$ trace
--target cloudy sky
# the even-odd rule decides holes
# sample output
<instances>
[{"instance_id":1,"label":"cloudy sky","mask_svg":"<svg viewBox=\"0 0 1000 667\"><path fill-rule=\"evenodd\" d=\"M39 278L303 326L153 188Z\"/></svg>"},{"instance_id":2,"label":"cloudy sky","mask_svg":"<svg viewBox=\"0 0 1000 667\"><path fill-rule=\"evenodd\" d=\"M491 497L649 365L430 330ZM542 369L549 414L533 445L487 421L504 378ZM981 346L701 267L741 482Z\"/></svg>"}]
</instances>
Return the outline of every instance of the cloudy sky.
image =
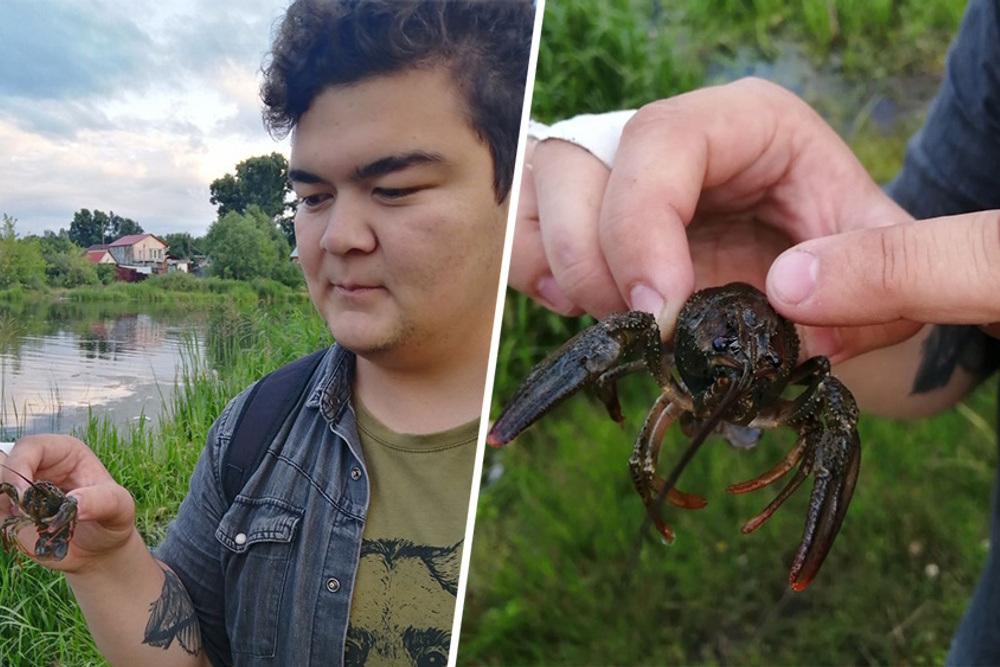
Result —
<instances>
[{"instance_id":1,"label":"cloudy sky","mask_svg":"<svg viewBox=\"0 0 1000 667\"><path fill-rule=\"evenodd\" d=\"M273 141L261 124L258 94L261 64L269 47L271 31L289 0L241 0L237 3L208 0L0 0L0 212L16 217L18 236L69 227L74 211L84 208L113 212L136 221L147 231L159 234L186 232L202 236L216 216L209 200L209 184L247 157L278 151L288 155L288 140Z\"/></svg>"}]
</instances>

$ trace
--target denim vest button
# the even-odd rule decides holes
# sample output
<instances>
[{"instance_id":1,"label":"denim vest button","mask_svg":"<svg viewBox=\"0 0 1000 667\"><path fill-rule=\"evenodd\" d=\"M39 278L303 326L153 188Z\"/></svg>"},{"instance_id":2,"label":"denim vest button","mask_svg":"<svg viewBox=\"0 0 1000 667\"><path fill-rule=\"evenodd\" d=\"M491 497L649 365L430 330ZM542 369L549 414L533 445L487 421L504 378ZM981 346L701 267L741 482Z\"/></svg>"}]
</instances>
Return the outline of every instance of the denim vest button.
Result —
<instances>
[{"instance_id":1,"label":"denim vest button","mask_svg":"<svg viewBox=\"0 0 1000 667\"><path fill-rule=\"evenodd\" d=\"M361 470L356 467L351 469L350 474L352 479L356 481L360 479L362 475Z\"/></svg>"},{"instance_id":2,"label":"denim vest button","mask_svg":"<svg viewBox=\"0 0 1000 667\"><path fill-rule=\"evenodd\" d=\"M243 533L239 533L235 536L234 540L237 545L241 545L245 544L247 540L247 536Z\"/></svg>"},{"instance_id":3,"label":"denim vest button","mask_svg":"<svg viewBox=\"0 0 1000 667\"><path fill-rule=\"evenodd\" d=\"M335 593L339 591L340 587L340 583L338 579L334 578L329 578L326 583L327 590L330 592Z\"/></svg>"}]
</instances>

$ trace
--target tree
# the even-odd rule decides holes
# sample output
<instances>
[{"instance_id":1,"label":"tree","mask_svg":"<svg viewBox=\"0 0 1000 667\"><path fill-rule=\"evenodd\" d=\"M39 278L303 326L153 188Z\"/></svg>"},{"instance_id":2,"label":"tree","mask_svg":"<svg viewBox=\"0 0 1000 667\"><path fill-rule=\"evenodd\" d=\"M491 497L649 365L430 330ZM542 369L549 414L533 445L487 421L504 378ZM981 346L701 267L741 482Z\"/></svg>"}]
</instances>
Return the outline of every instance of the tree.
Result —
<instances>
[{"instance_id":1,"label":"tree","mask_svg":"<svg viewBox=\"0 0 1000 667\"><path fill-rule=\"evenodd\" d=\"M200 243L201 239L195 239L188 233L171 233L164 236L163 239L169 247L171 255L183 259L190 259L198 254L202 254L200 248Z\"/></svg>"},{"instance_id":2,"label":"tree","mask_svg":"<svg viewBox=\"0 0 1000 667\"><path fill-rule=\"evenodd\" d=\"M87 261L82 248L71 241L65 234L59 235L46 231L38 241L43 261L46 280L51 287L75 287L81 285L87 285L96 284L98 277L97 265L92 265Z\"/></svg>"},{"instance_id":3,"label":"tree","mask_svg":"<svg viewBox=\"0 0 1000 667\"><path fill-rule=\"evenodd\" d=\"M274 222L280 225L289 243L293 243L292 236L291 216L286 214L295 207L289 201L291 187L288 178L288 163L284 156L276 152L266 156L251 157L236 165L235 174L228 174L212 182L210 186L211 203L217 206L218 213L220 220L232 211L243 215L250 206L255 206Z\"/></svg>"},{"instance_id":4,"label":"tree","mask_svg":"<svg viewBox=\"0 0 1000 667\"><path fill-rule=\"evenodd\" d=\"M39 286L43 285L44 264L37 238L25 239L18 239L15 231L16 219L4 212L0 226L0 289L21 285L32 286Z\"/></svg>"},{"instance_id":5,"label":"tree","mask_svg":"<svg viewBox=\"0 0 1000 667\"><path fill-rule=\"evenodd\" d=\"M112 212L108 213L98 210L82 209L75 213L70 226L69 239L84 249L94 244L107 244L123 236L143 233L142 227L135 221L118 215Z\"/></svg>"},{"instance_id":6,"label":"tree","mask_svg":"<svg viewBox=\"0 0 1000 667\"><path fill-rule=\"evenodd\" d=\"M99 220L95 220L94 216L89 209L81 209L75 213L69 229L69 237L72 242L81 247L85 248L101 242L104 231Z\"/></svg>"},{"instance_id":7,"label":"tree","mask_svg":"<svg viewBox=\"0 0 1000 667\"><path fill-rule=\"evenodd\" d=\"M108 215L108 231L106 237L109 243L124 236L141 234L145 231L138 223L133 220L122 217L112 212ZM95 215L100 212L96 210Z\"/></svg>"},{"instance_id":8,"label":"tree","mask_svg":"<svg viewBox=\"0 0 1000 667\"><path fill-rule=\"evenodd\" d=\"M217 276L242 280L273 276L280 263L288 261L289 250L287 242L268 216L252 204L243 215L232 211L213 223L205 239L205 244L212 261L211 273Z\"/></svg>"}]
</instances>

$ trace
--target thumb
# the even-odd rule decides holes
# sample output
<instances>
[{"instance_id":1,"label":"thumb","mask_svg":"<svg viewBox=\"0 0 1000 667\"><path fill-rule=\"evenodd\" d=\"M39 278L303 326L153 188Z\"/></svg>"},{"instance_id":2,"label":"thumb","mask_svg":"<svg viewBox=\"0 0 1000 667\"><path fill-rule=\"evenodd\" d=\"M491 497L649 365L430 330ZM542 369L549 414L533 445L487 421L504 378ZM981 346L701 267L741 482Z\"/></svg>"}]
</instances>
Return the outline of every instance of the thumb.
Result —
<instances>
[{"instance_id":1,"label":"thumb","mask_svg":"<svg viewBox=\"0 0 1000 667\"><path fill-rule=\"evenodd\" d=\"M901 321L943 324L982 324L1000 321L1000 211L987 211L856 231L807 241L783 253L772 265L767 280L767 292L774 306L784 316L799 323L827 327L848 327L883 325L883 331L892 332ZM878 336L866 336L868 345L877 343Z\"/></svg>"},{"instance_id":2,"label":"thumb","mask_svg":"<svg viewBox=\"0 0 1000 667\"><path fill-rule=\"evenodd\" d=\"M132 496L125 488L113 483L105 483L75 489L69 494L77 499L78 505L78 520L83 521L95 521L112 530L122 530L130 528L134 523L135 504Z\"/></svg>"}]
</instances>

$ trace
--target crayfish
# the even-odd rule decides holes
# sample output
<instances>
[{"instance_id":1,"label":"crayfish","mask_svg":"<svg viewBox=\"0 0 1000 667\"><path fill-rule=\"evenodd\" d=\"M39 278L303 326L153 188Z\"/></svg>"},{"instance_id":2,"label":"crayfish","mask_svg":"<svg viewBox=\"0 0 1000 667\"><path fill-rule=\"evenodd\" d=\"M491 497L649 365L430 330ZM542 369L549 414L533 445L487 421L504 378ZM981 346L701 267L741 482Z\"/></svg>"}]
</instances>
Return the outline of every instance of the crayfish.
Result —
<instances>
[{"instance_id":1,"label":"crayfish","mask_svg":"<svg viewBox=\"0 0 1000 667\"><path fill-rule=\"evenodd\" d=\"M584 386L595 385L613 420L623 422L614 383L620 376L646 368L662 389L638 434L629 462L631 478L653 523L666 540L673 541L673 532L660 516L660 501L664 498L678 507L693 509L705 506L705 499L673 488L679 474L709 433L718 433L734 447L744 449L754 446L765 428L790 427L799 434L796 443L781 462L753 480L727 487L728 493L743 493L767 486L798 466L789 483L764 510L741 528L747 534L761 525L813 473L814 482L802 539L792 564L789 581L793 590L802 590L817 574L841 527L859 474L860 444L857 428L858 410L851 392L831 373L827 357L815 356L798 365L799 340L793 324L776 313L761 291L744 283L698 290L686 303L679 314L672 354L664 350L653 315L639 311L611 315L581 332L532 369L491 428L486 442L496 447L507 443L558 403ZM665 429L677 420L692 441L685 455L666 479L657 474L657 461ZM789 399L781 397L789 385L804 385L802 393Z\"/></svg>"},{"instance_id":2,"label":"crayfish","mask_svg":"<svg viewBox=\"0 0 1000 667\"><path fill-rule=\"evenodd\" d=\"M69 543L77 524L77 502L75 498L67 496L53 483L46 481L32 481L7 467L3 466L30 484L19 500L16 489L10 483L0 483L0 493L6 493L14 505L25 516L9 516L0 523L0 543L6 552L10 552L15 548L20 548L17 534L22 527L31 524L38 530L38 539L35 545L34 556L40 561L60 561L67 555Z\"/></svg>"}]
</instances>

